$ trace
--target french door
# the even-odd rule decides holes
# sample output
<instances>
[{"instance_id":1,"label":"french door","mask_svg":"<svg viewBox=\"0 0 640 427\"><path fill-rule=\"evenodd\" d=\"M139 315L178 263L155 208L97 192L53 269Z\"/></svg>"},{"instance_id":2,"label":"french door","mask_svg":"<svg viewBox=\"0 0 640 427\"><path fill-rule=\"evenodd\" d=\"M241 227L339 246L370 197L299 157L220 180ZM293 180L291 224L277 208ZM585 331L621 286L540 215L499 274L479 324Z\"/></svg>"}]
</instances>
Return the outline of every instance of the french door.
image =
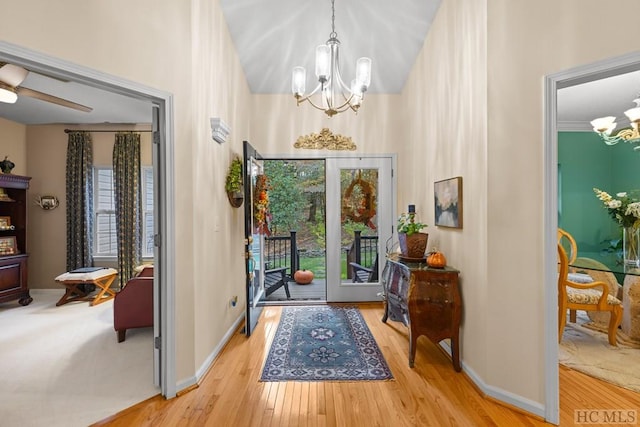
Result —
<instances>
[{"instance_id":1,"label":"french door","mask_svg":"<svg viewBox=\"0 0 640 427\"><path fill-rule=\"evenodd\" d=\"M328 158L326 162L326 206L327 302L380 301L382 289L380 280L388 243L391 242L394 210L393 192L392 157ZM354 250L356 241L360 242L365 240L375 241L368 267L376 270L361 280L357 279L349 264ZM366 237L358 240L356 235Z\"/></svg>"},{"instance_id":2,"label":"french door","mask_svg":"<svg viewBox=\"0 0 640 427\"><path fill-rule=\"evenodd\" d=\"M244 197L245 219L246 298L245 335L250 336L263 309L258 304L264 293L264 258L263 254L264 242L264 235L258 232L258 227L255 223L254 210L254 195L259 177L263 175L264 170L262 156L245 140L243 150L245 192Z\"/></svg>"}]
</instances>

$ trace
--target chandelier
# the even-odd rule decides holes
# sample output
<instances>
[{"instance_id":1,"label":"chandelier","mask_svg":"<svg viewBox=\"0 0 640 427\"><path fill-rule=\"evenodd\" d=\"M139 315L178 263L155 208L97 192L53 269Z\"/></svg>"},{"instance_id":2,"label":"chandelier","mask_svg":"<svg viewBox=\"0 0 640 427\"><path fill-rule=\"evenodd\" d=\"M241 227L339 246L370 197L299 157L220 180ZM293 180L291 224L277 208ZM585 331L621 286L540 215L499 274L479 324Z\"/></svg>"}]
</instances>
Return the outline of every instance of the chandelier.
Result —
<instances>
[{"instance_id":1,"label":"chandelier","mask_svg":"<svg viewBox=\"0 0 640 427\"><path fill-rule=\"evenodd\" d=\"M294 68L292 75L292 90L298 106L306 100L314 107L325 112L330 118L336 114L350 109L356 112L362 103L365 92L370 85L371 75L371 59L366 57L358 58L356 65L356 77L348 87L342 79L339 68L339 42L335 28L335 0L332 0L332 29L327 44L316 47L315 73L319 83L312 92L305 96L306 74L305 68L300 66ZM315 102L311 98L318 92L320 99Z\"/></svg>"},{"instance_id":2,"label":"chandelier","mask_svg":"<svg viewBox=\"0 0 640 427\"><path fill-rule=\"evenodd\" d=\"M611 135L617 124L615 121L616 117L610 116L596 119L590 122L594 131L599 134L607 145L614 145L621 141L625 141L631 143L636 143L640 144L640 135L639 131L640 119L640 97L634 100L637 106L624 112L631 124L631 128L622 129L615 135ZM633 148L635 150L640 150L640 145Z\"/></svg>"}]
</instances>

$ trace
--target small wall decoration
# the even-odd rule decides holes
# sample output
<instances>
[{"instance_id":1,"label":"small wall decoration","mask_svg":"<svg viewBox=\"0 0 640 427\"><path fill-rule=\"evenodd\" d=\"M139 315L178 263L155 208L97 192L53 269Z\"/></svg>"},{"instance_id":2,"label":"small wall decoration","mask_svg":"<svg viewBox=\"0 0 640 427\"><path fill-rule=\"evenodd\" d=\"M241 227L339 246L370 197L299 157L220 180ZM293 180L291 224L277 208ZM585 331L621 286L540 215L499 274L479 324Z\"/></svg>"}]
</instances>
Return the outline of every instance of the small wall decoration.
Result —
<instances>
[{"instance_id":1,"label":"small wall decoration","mask_svg":"<svg viewBox=\"0 0 640 427\"><path fill-rule=\"evenodd\" d=\"M434 182L435 221L436 226L456 228L462 228L463 223L462 186L462 177L456 177L440 181Z\"/></svg>"},{"instance_id":2,"label":"small wall decoration","mask_svg":"<svg viewBox=\"0 0 640 427\"><path fill-rule=\"evenodd\" d=\"M17 249L16 238L15 236L10 236L6 237L0 237L0 255L12 255L18 253Z\"/></svg>"},{"instance_id":3,"label":"small wall decoration","mask_svg":"<svg viewBox=\"0 0 640 427\"><path fill-rule=\"evenodd\" d=\"M342 135L332 133L330 129L323 127L320 133L312 133L308 135L300 136L294 144L294 148L317 149L322 149L342 151L353 151L357 149L356 144L352 141L351 137L347 137Z\"/></svg>"},{"instance_id":4,"label":"small wall decoration","mask_svg":"<svg viewBox=\"0 0 640 427\"><path fill-rule=\"evenodd\" d=\"M42 196L37 196L34 202L44 210L50 210L54 209L59 206L59 200L54 196L48 195L46 195Z\"/></svg>"}]
</instances>

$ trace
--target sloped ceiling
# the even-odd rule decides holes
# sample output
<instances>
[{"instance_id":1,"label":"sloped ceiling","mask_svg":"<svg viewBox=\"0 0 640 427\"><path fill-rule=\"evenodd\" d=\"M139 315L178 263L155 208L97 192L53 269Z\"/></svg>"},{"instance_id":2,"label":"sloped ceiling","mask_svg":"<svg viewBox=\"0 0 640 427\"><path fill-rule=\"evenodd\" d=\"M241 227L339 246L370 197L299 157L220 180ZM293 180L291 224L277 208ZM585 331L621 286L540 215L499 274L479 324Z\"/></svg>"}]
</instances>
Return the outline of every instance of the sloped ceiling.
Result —
<instances>
[{"instance_id":1,"label":"sloped ceiling","mask_svg":"<svg viewBox=\"0 0 640 427\"><path fill-rule=\"evenodd\" d=\"M304 66L307 70L307 88L314 88L314 52L317 45L325 43L331 31L331 0L219 0L252 93L259 94L291 94L291 71L294 66ZM340 54L341 71L346 82L354 76L355 60L361 56L372 57L372 80L369 93L397 94L401 92L440 5L440 0L405 0L398 2L383 0L335 0L335 29L341 43ZM0 117L27 125L55 123L76 124L121 123L149 123L151 115L151 104L72 81L63 81L32 72L21 85L92 107L92 113L84 113L21 96L15 104L0 104ZM640 92L640 71L630 73L563 89L558 92L558 119L561 129L590 130L589 121L594 118L609 115L618 116L621 127L628 124L622 112L634 105L632 101Z\"/></svg>"}]
</instances>

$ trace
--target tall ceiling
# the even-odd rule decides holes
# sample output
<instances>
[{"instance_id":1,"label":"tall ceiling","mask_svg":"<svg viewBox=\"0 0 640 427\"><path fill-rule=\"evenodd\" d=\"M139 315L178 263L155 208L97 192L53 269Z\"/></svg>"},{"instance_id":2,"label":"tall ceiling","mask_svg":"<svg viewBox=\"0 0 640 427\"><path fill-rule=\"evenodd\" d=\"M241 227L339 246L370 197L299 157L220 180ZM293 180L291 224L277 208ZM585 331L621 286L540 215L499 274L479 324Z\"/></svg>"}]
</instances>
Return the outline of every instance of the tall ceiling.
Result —
<instances>
[{"instance_id":1,"label":"tall ceiling","mask_svg":"<svg viewBox=\"0 0 640 427\"><path fill-rule=\"evenodd\" d=\"M307 70L307 88L314 88L315 47L328 41L332 28L331 0L221 0L221 6L252 93L271 94L291 93L291 74L294 66L304 66ZM372 58L372 79L369 93L400 93L423 43L440 4L440 0L404 0L400 3L387 0L335 0L335 30L340 41L340 66L343 79L348 83L355 77L355 64L358 57L366 56Z\"/></svg>"},{"instance_id":2,"label":"tall ceiling","mask_svg":"<svg viewBox=\"0 0 640 427\"><path fill-rule=\"evenodd\" d=\"M307 92L315 86L314 75L315 47L326 42L331 31L331 0L219 0L251 91L255 94L291 94L291 71L294 66L304 66L307 70ZM355 60L363 55L372 58L372 80L368 93L396 94L401 92L440 5L440 0L405 0L398 2L383 0L335 0L335 30L340 41L340 65L344 80L348 82L355 76ZM92 113L84 113L31 98L20 97L15 104L0 103L0 117L26 125L58 123L71 124L126 123L150 123L152 106L147 102L106 91L73 81L64 81L31 71L20 86L37 90L92 107ZM588 122L594 118L609 115L618 116L620 125L627 125L622 112L634 106L633 99L640 94L640 70L567 88L558 91L558 121L573 129L589 129Z\"/></svg>"}]
</instances>

